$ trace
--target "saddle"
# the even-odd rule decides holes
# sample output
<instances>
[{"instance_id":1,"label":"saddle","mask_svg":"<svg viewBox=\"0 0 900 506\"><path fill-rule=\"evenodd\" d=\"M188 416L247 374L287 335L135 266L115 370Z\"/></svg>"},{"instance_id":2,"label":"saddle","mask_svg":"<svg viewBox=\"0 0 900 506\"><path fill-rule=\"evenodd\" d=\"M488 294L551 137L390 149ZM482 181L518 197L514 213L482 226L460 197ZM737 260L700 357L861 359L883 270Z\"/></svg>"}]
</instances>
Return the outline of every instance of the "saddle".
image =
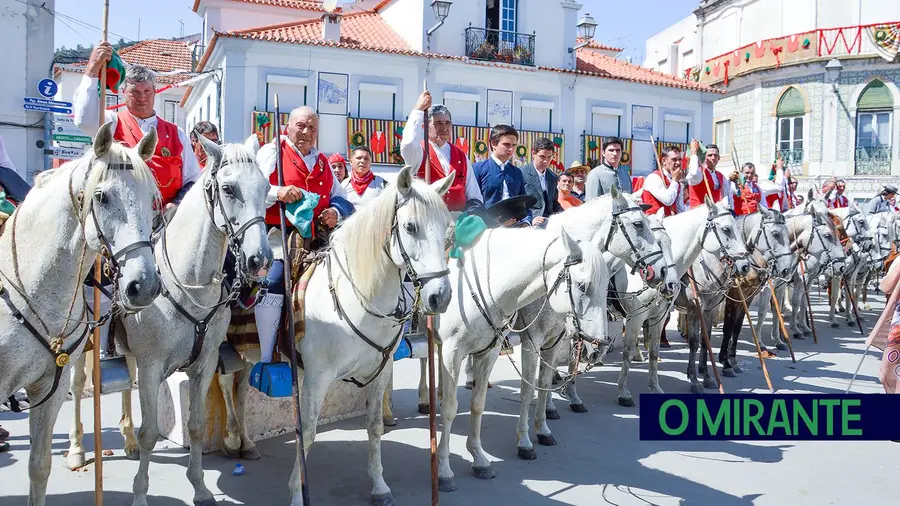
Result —
<instances>
[{"instance_id":1,"label":"saddle","mask_svg":"<svg viewBox=\"0 0 900 506\"><path fill-rule=\"evenodd\" d=\"M305 295L306 287L318 264L324 257L331 231L318 224L313 238L303 238L296 229L292 228L288 236L288 253L285 258L286 270L290 275L293 294L293 307L291 308L294 321L295 343L299 343L305 334ZM226 336L227 341L240 353L259 348L259 341L254 312L255 304L248 307L237 305L231 306L231 319ZM279 350L289 350L290 343L287 339L287 320L282 316L282 325L278 333L276 344ZM278 228L273 228L270 234L270 242L276 239L280 244L281 238ZM249 287L255 291L260 287Z\"/></svg>"}]
</instances>

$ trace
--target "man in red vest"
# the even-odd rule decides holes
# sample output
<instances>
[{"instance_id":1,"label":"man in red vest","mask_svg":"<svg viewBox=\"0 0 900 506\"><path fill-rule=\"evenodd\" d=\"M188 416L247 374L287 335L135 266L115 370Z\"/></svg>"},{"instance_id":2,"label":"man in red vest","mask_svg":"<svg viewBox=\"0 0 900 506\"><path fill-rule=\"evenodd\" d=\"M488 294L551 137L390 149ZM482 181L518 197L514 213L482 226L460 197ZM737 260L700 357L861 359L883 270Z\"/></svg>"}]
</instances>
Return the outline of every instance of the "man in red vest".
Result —
<instances>
[{"instance_id":1,"label":"man in red vest","mask_svg":"<svg viewBox=\"0 0 900 506\"><path fill-rule=\"evenodd\" d=\"M414 108L410 113L403 131L400 149L401 154L406 164L418 169L417 177L425 179L423 126L424 118L424 111L429 110L429 162L431 166L431 183L444 177L452 171L456 171L454 182L443 198L450 211L464 211L483 206L483 197L467 153L451 142L453 127L451 113L447 107L439 104L432 107L432 96L426 91L420 95Z\"/></svg>"},{"instance_id":2,"label":"man in red vest","mask_svg":"<svg viewBox=\"0 0 900 506\"><path fill-rule=\"evenodd\" d=\"M156 128L158 139L155 153L147 163L153 172L167 212L178 204L200 175L201 171L187 136L181 128L157 116L154 107L156 96L156 76L152 70L142 65L133 65L128 68L122 92L125 100L125 106L116 111L105 111L105 122L113 121L114 138L125 146L134 147L151 127ZM86 66L84 76L74 95L73 102L74 124L80 129L92 137L99 129L99 75L101 70L111 58L112 48L108 42L101 42L94 49Z\"/></svg>"},{"instance_id":3,"label":"man in red vest","mask_svg":"<svg viewBox=\"0 0 900 506\"><path fill-rule=\"evenodd\" d=\"M832 177L831 180L827 181L823 187L822 193L824 193L826 204L828 208L837 208L848 207L849 203L848 199L844 195L846 184L844 180L839 180L835 177Z\"/></svg>"},{"instance_id":4,"label":"man in red vest","mask_svg":"<svg viewBox=\"0 0 900 506\"><path fill-rule=\"evenodd\" d=\"M691 141L690 148L690 160L686 179L689 186L688 190L689 198L689 207L694 208L703 204L705 195L709 195L714 202L718 202L722 197L727 197L731 204L731 197L730 186L726 184L724 175L715 170L720 159L718 147L714 144L707 145L704 161L701 163L699 159L699 143L696 139Z\"/></svg>"},{"instance_id":5,"label":"man in red vest","mask_svg":"<svg viewBox=\"0 0 900 506\"><path fill-rule=\"evenodd\" d=\"M732 190L734 208L733 209L735 215L747 215L757 212L760 207L768 208L768 203L763 197L763 193L757 181L757 175L755 171L755 164L748 162L743 165L741 174L736 170L733 172L729 179L733 186Z\"/></svg>"},{"instance_id":6,"label":"man in red vest","mask_svg":"<svg viewBox=\"0 0 900 506\"><path fill-rule=\"evenodd\" d=\"M671 216L684 211L684 203L681 196L685 183L684 172L682 168L682 152L677 146L667 146L664 151L661 162L662 166L650 174L644 179L641 196L643 203L651 206L644 211L648 215L657 213L660 208L665 209L664 216Z\"/></svg>"},{"instance_id":7,"label":"man in red vest","mask_svg":"<svg viewBox=\"0 0 900 506\"><path fill-rule=\"evenodd\" d=\"M280 207L277 202L293 203L302 199L304 191L318 195L319 199L312 215L312 235L316 236L316 224L331 230L354 211L353 206L346 201L346 191L338 180L325 155L316 149L319 121L318 115L311 107L303 106L291 111L287 124L287 135L282 135L261 147L257 154L256 161L262 172L269 180L271 186L266 201L268 208L265 221L270 229L270 241L277 243L273 249L276 253L276 259L267 274L269 290L265 297L254 307L254 312L260 344L261 362L271 362L277 331L280 325L284 296L284 263L283 254L278 254L281 245L280 224ZM278 186L276 142L280 142L285 186Z\"/></svg>"}]
</instances>

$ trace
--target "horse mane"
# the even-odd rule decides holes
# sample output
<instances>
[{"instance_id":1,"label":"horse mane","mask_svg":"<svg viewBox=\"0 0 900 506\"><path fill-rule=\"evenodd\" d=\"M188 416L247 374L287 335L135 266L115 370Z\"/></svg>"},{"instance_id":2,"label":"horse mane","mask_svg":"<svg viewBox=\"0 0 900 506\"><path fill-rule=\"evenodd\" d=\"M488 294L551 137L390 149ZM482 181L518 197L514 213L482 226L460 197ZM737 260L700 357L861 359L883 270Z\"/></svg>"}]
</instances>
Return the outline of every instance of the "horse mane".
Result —
<instances>
[{"instance_id":1,"label":"horse mane","mask_svg":"<svg viewBox=\"0 0 900 506\"><path fill-rule=\"evenodd\" d=\"M369 300L374 299L382 284L396 268L385 249L385 244L390 238L398 200L403 198L399 193L396 183L385 187L381 194L373 201L367 204L363 212L357 211L339 226L331 236L331 243L335 250L344 252L344 258L339 259L347 262L349 272L353 274L353 282L362 296ZM426 222L450 223L450 214L441 197L425 183L417 179L413 179L413 183L403 205L411 207L412 213Z\"/></svg>"},{"instance_id":2,"label":"horse mane","mask_svg":"<svg viewBox=\"0 0 900 506\"><path fill-rule=\"evenodd\" d=\"M590 200L579 206L569 208L564 212L555 214L550 216L547 221L547 230L555 230L567 223L582 223L595 221L596 216L601 215L611 214L613 203L611 194L605 194L597 198Z\"/></svg>"},{"instance_id":3,"label":"horse mane","mask_svg":"<svg viewBox=\"0 0 900 506\"><path fill-rule=\"evenodd\" d=\"M129 161L133 168L132 172L137 182L150 186L154 202L162 199L151 169L139 155L136 149L128 148L117 142L112 142L106 153L100 157L95 156L93 150L87 152L81 157L64 163L57 169L44 171L35 177L35 188L43 188L59 178L70 175L77 170L84 169L85 173L85 179L81 189L73 188L73 191L81 191L87 196L91 196L101 183L112 178L118 178L120 173L109 166L113 161ZM81 212L83 218L89 213L94 199L84 197Z\"/></svg>"}]
</instances>

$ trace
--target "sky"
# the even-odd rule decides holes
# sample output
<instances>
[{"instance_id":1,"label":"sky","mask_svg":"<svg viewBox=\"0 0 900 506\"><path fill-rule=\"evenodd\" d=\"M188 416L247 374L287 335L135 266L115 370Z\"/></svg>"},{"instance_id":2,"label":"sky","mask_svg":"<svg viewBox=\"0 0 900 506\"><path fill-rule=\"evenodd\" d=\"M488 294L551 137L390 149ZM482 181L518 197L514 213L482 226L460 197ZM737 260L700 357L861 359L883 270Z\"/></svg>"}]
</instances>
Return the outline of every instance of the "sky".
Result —
<instances>
[{"instance_id":1,"label":"sky","mask_svg":"<svg viewBox=\"0 0 900 506\"><path fill-rule=\"evenodd\" d=\"M699 5L700 0L580 0L584 7L579 15L590 14L598 23L595 38L598 42L624 48L621 58L633 57L633 63L640 64L643 60L644 44L646 39L687 16ZM200 33L202 22L199 16L192 11L193 0L110 0L109 39L115 42L121 37L126 40L137 40L151 38L170 38L185 35ZM103 8L103 0L56 0L58 14L55 26L55 44L57 48L64 46L71 48L80 44L87 46L100 40ZM454 0L458 2L466 2L475 0ZM138 5L146 6L142 11ZM26 0L34 3L40 0Z\"/></svg>"}]
</instances>

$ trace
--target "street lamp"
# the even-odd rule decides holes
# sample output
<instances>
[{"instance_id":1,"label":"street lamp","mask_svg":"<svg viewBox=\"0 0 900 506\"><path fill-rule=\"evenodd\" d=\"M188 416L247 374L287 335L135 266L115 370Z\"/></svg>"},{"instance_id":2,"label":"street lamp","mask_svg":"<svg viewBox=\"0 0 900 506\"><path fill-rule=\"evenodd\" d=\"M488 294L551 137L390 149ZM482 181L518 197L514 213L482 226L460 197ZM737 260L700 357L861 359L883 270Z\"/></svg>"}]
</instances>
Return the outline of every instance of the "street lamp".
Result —
<instances>
[{"instance_id":1,"label":"street lamp","mask_svg":"<svg viewBox=\"0 0 900 506\"><path fill-rule=\"evenodd\" d=\"M442 26L449 13L450 8L453 2L449 0L432 0L431 4L437 23L426 32L429 37L441 26Z\"/></svg>"},{"instance_id":2,"label":"street lamp","mask_svg":"<svg viewBox=\"0 0 900 506\"><path fill-rule=\"evenodd\" d=\"M831 82L837 82L841 72L842 68L842 64L838 59L834 58L827 63L825 67L826 74L828 78Z\"/></svg>"},{"instance_id":3,"label":"street lamp","mask_svg":"<svg viewBox=\"0 0 900 506\"><path fill-rule=\"evenodd\" d=\"M588 45L594 37L595 31L598 25L594 19L590 14L586 14L583 18L581 18L576 26L577 30L577 37L583 41L572 48L568 49L571 54L572 53L577 50Z\"/></svg>"}]
</instances>

